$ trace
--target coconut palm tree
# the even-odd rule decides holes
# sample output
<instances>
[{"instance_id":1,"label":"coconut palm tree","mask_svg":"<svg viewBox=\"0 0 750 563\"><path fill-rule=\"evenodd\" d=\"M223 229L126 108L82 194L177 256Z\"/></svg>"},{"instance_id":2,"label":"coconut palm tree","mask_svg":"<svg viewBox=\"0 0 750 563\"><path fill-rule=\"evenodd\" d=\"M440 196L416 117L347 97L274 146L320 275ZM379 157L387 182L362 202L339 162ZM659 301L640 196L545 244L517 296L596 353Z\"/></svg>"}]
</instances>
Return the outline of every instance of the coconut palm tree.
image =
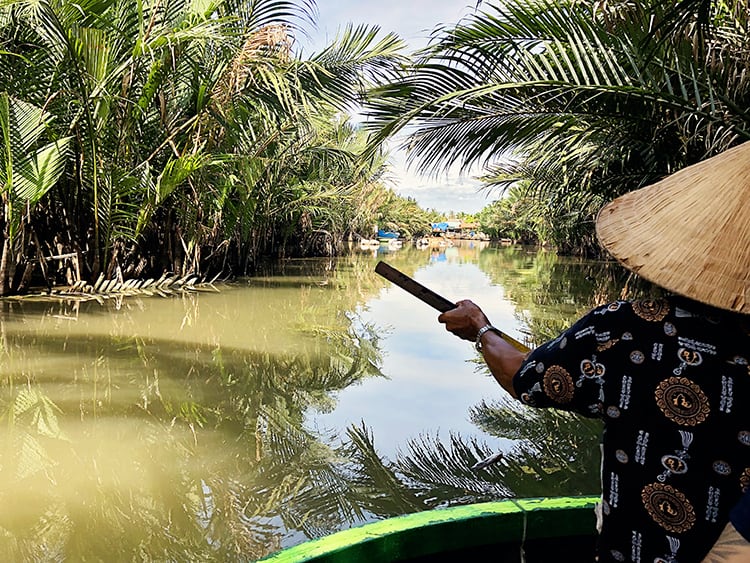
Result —
<instances>
[{"instance_id":1,"label":"coconut palm tree","mask_svg":"<svg viewBox=\"0 0 750 563\"><path fill-rule=\"evenodd\" d=\"M25 258L26 244L39 244L37 235L29 224L28 209L34 208L61 177L69 154L71 137L64 137L40 146L40 141L53 116L42 109L12 97L5 93L0 93L0 133L3 139L2 164L0 168L0 180L4 213L2 254L0 258L0 295L6 295L28 284L32 266ZM16 267L22 265L21 277L15 278ZM41 256L36 256L42 268L47 268Z\"/></svg>"},{"instance_id":2,"label":"coconut palm tree","mask_svg":"<svg viewBox=\"0 0 750 563\"><path fill-rule=\"evenodd\" d=\"M299 59L294 54L294 36L313 20L314 4L300 0L231 0L205 3L180 0L135 3L124 0L94 0L73 4L56 0L29 2L23 0L0 7L0 37L6 49L0 56L0 77L20 98L43 108L56 119L46 133L53 141L70 135L72 156L55 189L50 189L36 220L46 235L41 252L75 252L80 258L82 277L158 275L163 271L202 274L228 265L234 273L246 271L259 252L280 251L298 230L314 232L325 225L321 209L372 181L345 140L334 135L338 113L350 108L376 80L385 80L401 63L402 42L392 34L379 38L377 28L351 28L330 47L308 61Z\"/></svg>"},{"instance_id":3,"label":"coconut palm tree","mask_svg":"<svg viewBox=\"0 0 750 563\"><path fill-rule=\"evenodd\" d=\"M748 56L745 11L731 4L712 4L710 35L692 33L692 27L669 25L679 11L672 3L584 2L523 0L509 4L487 5L455 26L436 30L433 41L398 82L373 92L369 113L381 139L410 125L406 146L421 168L428 170L459 163L466 168L476 164L484 165L486 186L501 188L518 184L540 201L553 226L566 226L551 234L554 242L585 246L593 217L603 202L750 137L746 110Z\"/></svg>"}]
</instances>

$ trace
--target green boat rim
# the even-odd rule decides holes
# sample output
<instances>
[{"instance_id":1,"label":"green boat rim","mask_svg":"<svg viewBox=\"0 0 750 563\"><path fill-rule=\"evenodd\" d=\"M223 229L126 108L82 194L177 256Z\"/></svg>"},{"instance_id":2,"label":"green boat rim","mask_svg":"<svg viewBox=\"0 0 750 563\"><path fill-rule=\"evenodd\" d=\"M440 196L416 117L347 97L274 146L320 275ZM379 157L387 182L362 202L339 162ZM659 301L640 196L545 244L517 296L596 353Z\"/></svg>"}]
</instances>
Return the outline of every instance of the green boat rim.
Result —
<instances>
[{"instance_id":1,"label":"green boat rim","mask_svg":"<svg viewBox=\"0 0 750 563\"><path fill-rule=\"evenodd\" d=\"M393 560L421 557L443 550L455 549L457 541L463 545L476 546L483 542L514 541L522 544L525 540L570 535L592 535L594 531L594 507L600 500L599 496L557 497L508 499L424 511L367 523L284 549L259 560L264 563L293 563L366 560L353 558L368 552L377 552L380 558L387 556Z\"/></svg>"}]
</instances>

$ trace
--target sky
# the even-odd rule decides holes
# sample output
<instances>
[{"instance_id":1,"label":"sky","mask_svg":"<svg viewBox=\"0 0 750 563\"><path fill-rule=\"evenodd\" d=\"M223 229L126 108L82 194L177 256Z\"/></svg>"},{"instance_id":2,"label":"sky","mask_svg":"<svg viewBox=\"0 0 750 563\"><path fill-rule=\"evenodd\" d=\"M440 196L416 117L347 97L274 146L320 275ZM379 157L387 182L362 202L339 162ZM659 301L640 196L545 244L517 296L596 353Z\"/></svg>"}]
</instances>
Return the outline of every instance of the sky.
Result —
<instances>
[{"instance_id":1,"label":"sky","mask_svg":"<svg viewBox=\"0 0 750 563\"><path fill-rule=\"evenodd\" d=\"M317 30L311 31L309 39L299 38L304 51L310 53L319 51L349 23L356 24L380 25L382 34L394 32L407 42L410 48L415 49L426 45L431 31L440 24L455 24L462 18L472 13L476 4L473 0L317 0L319 16ZM456 170L451 170L436 177L418 175L415 167L407 167L407 156L403 151L397 150L394 142L392 149L391 187L400 195L414 198L422 208L448 212L453 211L458 212L475 213L496 199L496 194L480 189L481 184L471 173L462 175Z\"/></svg>"}]
</instances>

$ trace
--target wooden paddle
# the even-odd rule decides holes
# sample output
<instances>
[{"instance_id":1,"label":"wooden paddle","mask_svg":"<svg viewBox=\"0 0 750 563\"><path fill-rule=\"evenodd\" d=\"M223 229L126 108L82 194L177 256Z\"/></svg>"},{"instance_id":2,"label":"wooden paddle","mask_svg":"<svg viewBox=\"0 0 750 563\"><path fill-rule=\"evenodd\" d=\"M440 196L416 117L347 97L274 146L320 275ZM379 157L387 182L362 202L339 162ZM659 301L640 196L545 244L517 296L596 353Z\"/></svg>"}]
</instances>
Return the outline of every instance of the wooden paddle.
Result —
<instances>
[{"instance_id":1,"label":"wooden paddle","mask_svg":"<svg viewBox=\"0 0 750 563\"><path fill-rule=\"evenodd\" d=\"M435 309L441 312L446 312L455 308L455 304L403 273L382 261L378 261L374 271ZM531 351L528 347L501 331L500 336L507 342L523 353Z\"/></svg>"}]
</instances>

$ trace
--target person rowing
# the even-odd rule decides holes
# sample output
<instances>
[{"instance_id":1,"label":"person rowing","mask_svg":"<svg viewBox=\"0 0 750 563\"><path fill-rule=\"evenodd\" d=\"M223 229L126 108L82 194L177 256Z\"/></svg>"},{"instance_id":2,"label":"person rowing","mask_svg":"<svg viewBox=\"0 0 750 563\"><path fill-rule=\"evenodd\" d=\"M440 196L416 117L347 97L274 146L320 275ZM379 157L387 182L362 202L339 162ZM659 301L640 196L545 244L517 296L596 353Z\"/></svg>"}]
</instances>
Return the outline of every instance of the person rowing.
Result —
<instances>
[{"instance_id":1,"label":"person rowing","mask_svg":"<svg viewBox=\"0 0 750 563\"><path fill-rule=\"evenodd\" d=\"M650 186L625 194L606 205L595 220L598 240L625 267L664 290L660 296L647 300L619 300L594 308L557 337L526 353L509 343L475 302L463 299L437 317L447 330L460 338L474 342L496 381L512 396L530 407L563 409L603 420L601 495L597 561L670 562L730 561L717 552L719 536L740 550L747 544L750 501L742 496L750 486L750 420L745 411L750 399L750 143L745 143L679 171Z\"/></svg>"}]
</instances>

